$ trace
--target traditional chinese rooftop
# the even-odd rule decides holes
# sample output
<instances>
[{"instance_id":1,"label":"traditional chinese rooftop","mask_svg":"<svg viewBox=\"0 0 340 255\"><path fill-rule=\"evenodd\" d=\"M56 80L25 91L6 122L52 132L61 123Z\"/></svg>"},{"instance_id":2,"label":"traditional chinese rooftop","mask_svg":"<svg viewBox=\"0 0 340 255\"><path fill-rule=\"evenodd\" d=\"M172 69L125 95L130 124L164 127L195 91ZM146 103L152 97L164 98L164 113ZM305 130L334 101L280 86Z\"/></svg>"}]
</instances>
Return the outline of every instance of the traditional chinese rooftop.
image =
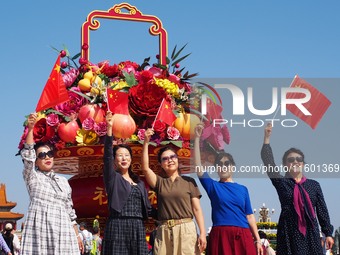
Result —
<instances>
[{"instance_id":1,"label":"traditional chinese rooftop","mask_svg":"<svg viewBox=\"0 0 340 255\"><path fill-rule=\"evenodd\" d=\"M15 221L20 219L24 217L24 214L16 213L11 212L10 210L16 206L17 204L18 203L14 202L7 201L6 192L6 188L5 184L0 184L0 221L7 220L13 220Z\"/></svg>"}]
</instances>

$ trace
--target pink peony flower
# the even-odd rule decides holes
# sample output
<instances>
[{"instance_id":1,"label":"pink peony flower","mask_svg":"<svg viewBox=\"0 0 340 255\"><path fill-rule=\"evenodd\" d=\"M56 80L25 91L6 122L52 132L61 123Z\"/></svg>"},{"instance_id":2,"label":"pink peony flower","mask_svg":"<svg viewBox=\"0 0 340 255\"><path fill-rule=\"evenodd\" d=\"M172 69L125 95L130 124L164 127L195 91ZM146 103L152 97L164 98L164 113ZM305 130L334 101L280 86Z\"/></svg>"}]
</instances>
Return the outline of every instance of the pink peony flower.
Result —
<instances>
[{"instance_id":1,"label":"pink peony flower","mask_svg":"<svg viewBox=\"0 0 340 255\"><path fill-rule=\"evenodd\" d=\"M100 122L98 123L94 123L94 130L99 136L103 136L106 135L107 131L107 126L106 122Z\"/></svg>"},{"instance_id":2,"label":"pink peony flower","mask_svg":"<svg viewBox=\"0 0 340 255\"><path fill-rule=\"evenodd\" d=\"M180 82L180 78L177 76L173 74L169 74L168 80L174 83L179 84Z\"/></svg>"},{"instance_id":3,"label":"pink peony flower","mask_svg":"<svg viewBox=\"0 0 340 255\"><path fill-rule=\"evenodd\" d=\"M78 76L79 75L79 71L76 69L73 68L71 69L62 76L64 82L66 87L67 88L71 87L71 86Z\"/></svg>"},{"instance_id":4,"label":"pink peony flower","mask_svg":"<svg viewBox=\"0 0 340 255\"><path fill-rule=\"evenodd\" d=\"M161 69L157 67L152 67L148 69L147 70L152 73L155 77L161 77L163 72L162 69Z\"/></svg>"},{"instance_id":5,"label":"pink peony flower","mask_svg":"<svg viewBox=\"0 0 340 255\"><path fill-rule=\"evenodd\" d=\"M60 112L66 116L70 116L76 113L78 113L81 106L87 103L87 100L83 97L77 94L72 92L72 90L77 91L75 92L80 92L80 89L76 87L74 87L70 90L69 91L69 101L65 102L66 103L58 104L55 108L56 110Z\"/></svg>"},{"instance_id":6,"label":"pink peony flower","mask_svg":"<svg viewBox=\"0 0 340 255\"><path fill-rule=\"evenodd\" d=\"M143 129L139 129L137 135L139 139L140 140L144 140L145 138L145 131L147 130Z\"/></svg>"},{"instance_id":7,"label":"pink peony flower","mask_svg":"<svg viewBox=\"0 0 340 255\"><path fill-rule=\"evenodd\" d=\"M82 123L82 128L87 131L90 130L92 130L94 127L95 122L93 118L86 118Z\"/></svg>"},{"instance_id":8,"label":"pink peony flower","mask_svg":"<svg viewBox=\"0 0 340 255\"><path fill-rule=\"evenodd\" d=\"M49 114L46 118L46 121L48 125L53 126L55 126L59 124L59 116L57 114L53 113Z\"/></svg>"},{"instance_id":9,"label":"pink peony flower","mask_svg":"<svg viewBox=\"0 0 340 255\"><path fill-rule=\"evenodd\" d=\"M168 138L171 140L176 140L180 137L180 133L179 130L174 127L168 127L167 132Z\"/></svg>"}]
</instances>

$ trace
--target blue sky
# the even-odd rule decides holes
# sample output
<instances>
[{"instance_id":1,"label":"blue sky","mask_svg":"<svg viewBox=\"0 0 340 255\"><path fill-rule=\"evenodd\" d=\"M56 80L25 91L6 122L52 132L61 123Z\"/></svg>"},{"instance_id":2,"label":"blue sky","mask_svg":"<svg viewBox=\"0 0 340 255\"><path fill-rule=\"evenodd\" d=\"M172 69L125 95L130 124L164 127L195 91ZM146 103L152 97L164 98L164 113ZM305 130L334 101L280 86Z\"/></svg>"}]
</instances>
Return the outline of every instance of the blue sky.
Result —
<instances>
[{"instance_id":1,"label":"blue sky","mask_svg":"<svg viewBox=\"0 0 340 255\"><path fill-rule=\"evenodd\" d=\"M131 5L135 6L143 13L159 17L168 33L169 52L176 45L181 46L188 43L186 50L193 54L181 64L191 72L199 72L199 78L223 78L223 82L234 83L245 91L247 87L253 86L256 100L265 107L271 95L271 87L289 86L288 81L296 74L309 81L329 98L332 104L317 128L313 130L301 121L296 128L275 127L272 140L275 156L278 163L284 151L293 146L300 148L304 151L309 162L317 164L339 164L339 113L339 80L325 78L339 78L340 70L340 15L340 3L334 0L325 2L317 1L266 1L262 0L250 1L222 1L212 0L208 2L174 1L128 1ZM0 183L6 183L8 200L18 202L13 212L26 213L28 206L28 197L22 177L22 164L20 158L15 156L23 127L24 116L34 110L46 80L56 59L56 55L51 46L61 49L65 44L73 55L80 51L80 29L88 14L94 10L107 10L119 2L115 1L61 0L56 2L39 0L33 2L13 0L2 3L2 34L0 42L1 56L1 106L3 110L1 125L1 141L2 169L0 173ZM103 22L99 30L91 33L91 59L94 63L107 59L117 62L129 59L138 62L149 56L154 57L158 50L158 38L148 35L148 24L113 21ZM231 127L231 144L225 147L234 157L238 165L261 165L259 153L263 136L263 128ZM235 177L236 181L247 186L251 196L252 206L257 209L264 203L277 211L271 219L277 220L280 208L276 192L267 178L239 178ZM316 176L322 187L330 213L332 222L337 229L340 225L338 198L336 190L340 182L339 175ZM231 97L226 91L218 90L223 100L225 118L230 120ZM209 202L203 189L203 203L207 228L211 224ZM274 78L265 84L252 78ZM247 114L246 119L256 118ZM249 82L238 78L250 78ZM324 78L317 81L311 78ZM290 114L289 118L296 118Z\"/></svg>"}]
</instances>

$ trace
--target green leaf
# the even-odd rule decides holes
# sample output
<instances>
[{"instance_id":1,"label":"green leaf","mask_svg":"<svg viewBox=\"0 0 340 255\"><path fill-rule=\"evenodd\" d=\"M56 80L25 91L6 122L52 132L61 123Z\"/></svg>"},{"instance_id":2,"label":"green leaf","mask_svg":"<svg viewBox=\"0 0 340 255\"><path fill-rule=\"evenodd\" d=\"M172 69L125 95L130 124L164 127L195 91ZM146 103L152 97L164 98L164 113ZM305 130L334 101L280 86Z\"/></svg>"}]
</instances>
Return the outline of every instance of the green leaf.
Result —
<instances>
[{"instance_id":1,"label":"green leaf","mask_svg":"<svg viewBox=\"0 0 340 255\"><path fill-rule=\"evenodd\" d=\"M73 90L73 88L71 88L70 91L72 91L72 92L77 94L78 95L82 96L83 97L89 101L93 100L88 96L78 91Z\"/></svg>"},{"instance_id":2,"label":"green leaf","mask_svg":"<svg viewBox=\"0 0 340 255\"><path fill-rule=\"evenodd\" d=\"M170 143L170 141L163 141L159 143L162 145L166 145Z\"/></svg>"},{"instance_id":3,"label":"green leaf","mask_svg":"<svg viewBox=\"0 0 340 255\"><path fill-rule=\"evenodd\" d=\"M194 74L190 74L183 77L186 81L187 80L199 75L199 73L192 73Z\"/></svg>"},{"instance_id":4,"label":"green leaf","mask_svg":"<svg viewBox=\"0 0 340 255\"><path fill-rule=\"evenodd\" d=\"M74 60L81 56L81 53L79 53L77 54L70 59L73 60Z\"/></svg>"},{"instance_id":5,"label":"green leaf","mask_svg":"<svg viewBox=\"0 0 340 255\"><path fill-rule=\"evenodd\" d=\"M178 147L182 148L183 144L183 142L181 141L171 141L171 143Z\"/></svg>"},{"instance_id":6,"label":"green leaf","mask_svg":"<svg viewBox=\"0 0 340 255\"><path fill-rule=\"evenodd\" d=\"M182 71L186 68L184 67L181 69L176 71L176 73L182 73Z\"/></svg>"},{"instance_id":7,"label":"green leaf","mask_svg":"<svg viewBox=\"0 0 340 255\"><path fill-rule=\"evenodd\" d=\"M47 109L45 113L45 114L54 113L58 115L64 116L65 115L60 112L54 109L50 108L51 109Z\"/></svg>"},{"instance_id":8,"label":"green leaf","mask_svg":"<svg viewBox=\"0 0 340 255\"><path fill-rule=\"evenodd\" d=\"M186 46L188 44L185 44L172 58L173 61L176 59Z\"/></svg>"},{"instance_id":9,"label":"green leaf","mask_svg":"<svg viewBox=\"0 0 340 255\"><path fill-rule=\"evenodd\" d=\"M177 45L176 45L173 50L171 55L171 59L174 59L174 56L176 51Z\"/></svg>"},{"instance_id":10,"label":"green leaf","mask_svg":"<svg viewBox=\"0 0 340 255\"><path fill-rule=\"evenodd\" d=\"M61 53L59 52L61 51L56 48L52 46L49 46L58 53Z\"/></svg>"},{"instance_id":11,"label":"green leaf","mask_svg":"<svg viewBox=\"0 0 340 255\"><path fill-rule=\"evenodd\" d=\"M151 145L155 147L158 145L154 142L151 142L150 140L149 145ZM144 141L139 140L137 141L141 144L144 144Z\"/></svg>"},{"instance_id":12,"label":"green leaf","mask_svg":"<svg viewBox=\"0 0 340 255\"><path fill-rule=\"evenodd\" d=\"M190 53L184 56L172 63L172 66L174 66L178 63L186 58L190 55L192 54Z\"/></svg>"},{"instance_id":13,"label":"green leaf","mask_svg":"<svg viewBox=\"0 0 340 255\"><path fill-rule=\"evenodd\" d=\"M135 77L133 72L129 73L128 73L125 71L123 71L123 74L125 78L125 80L129 87L133 86L137 84L138 84Z\"/></svg>"},{"instance_id":14,"label":"green leaf","mask_svg":"<svg viewBox=\"0 0 340 255\"><path fill-rule=\"evenodd\" d=\"M212 92L204 88L201 88L201 89L205 94L209 95L209 96L215 104L217 103L216 99Z\"/></svg>"}]
</instances>

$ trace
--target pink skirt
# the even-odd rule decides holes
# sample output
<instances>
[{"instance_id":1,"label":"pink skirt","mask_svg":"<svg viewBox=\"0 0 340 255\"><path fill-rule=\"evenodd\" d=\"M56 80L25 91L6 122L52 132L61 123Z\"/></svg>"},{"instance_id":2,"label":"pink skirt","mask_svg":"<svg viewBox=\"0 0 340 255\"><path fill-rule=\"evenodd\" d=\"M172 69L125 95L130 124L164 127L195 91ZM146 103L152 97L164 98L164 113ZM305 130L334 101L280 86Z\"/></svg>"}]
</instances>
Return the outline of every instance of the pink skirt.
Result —
<instances>
[{"instance_id":1,"label":"pink skirt","mask_svg":"<svg viewBox=\"0 0 340 255\"><path fill-rule=\"evenodd\" d=\"M256 249L252 235L250 229L246 228L237 227L231 226L216 226L211 229L208 240L208 254L211 255L232 254L233 255L256 255Z\"/></svg>"}]
</instances>

